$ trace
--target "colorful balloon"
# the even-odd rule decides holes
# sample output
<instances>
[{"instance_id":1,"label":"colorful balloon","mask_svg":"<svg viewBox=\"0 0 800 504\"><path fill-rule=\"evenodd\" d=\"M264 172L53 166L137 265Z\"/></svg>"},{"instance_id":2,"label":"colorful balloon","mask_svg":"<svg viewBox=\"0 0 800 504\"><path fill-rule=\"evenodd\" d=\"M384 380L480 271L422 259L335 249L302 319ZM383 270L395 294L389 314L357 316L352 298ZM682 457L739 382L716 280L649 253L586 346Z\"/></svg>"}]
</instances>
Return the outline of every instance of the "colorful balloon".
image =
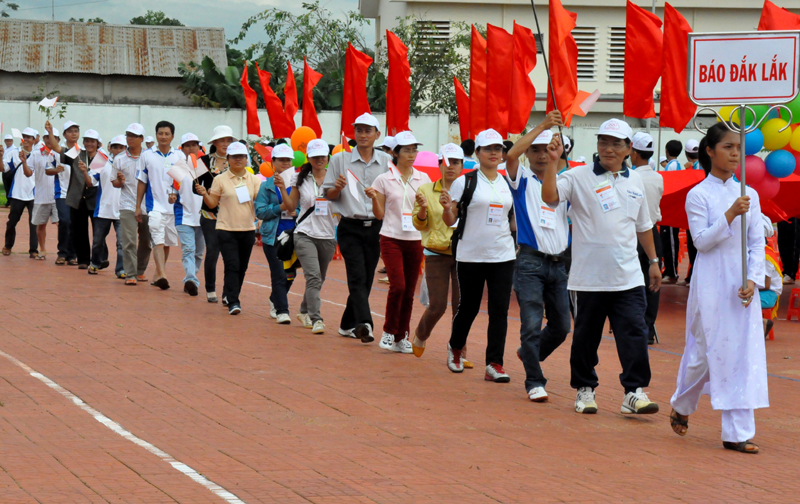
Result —
<instances>
[{"instance_id":1,"label":"colorful balloon","mask_svg":"<svg viewBox=\"0 0 800 504\"><path fill-rule=\"evenodd\" d=\"M300 168L306 161L306 157L303 151L295 150L293 159L292 164L295 168Z\"/></svg>"},{"instance_id":2,"label":"colorful balloon","mask_svg":"<svg viewBox=\"0 0 800 504\"><path fill-rule=\"evenodd\" d=\"M292 133L291 140L291 145L293 150L305 153L308 142L317 138L315 132L309 127L305 126L301 126Z\"/></svg>"},{"instance_id":3,"label":"colorful balloon","mask_svg":"<svg viewBox=\"0 0 800 504\"><path fill-rule=\"evenodd\" d=\"M332 155L334 155L344 150L342 144L337 144L334 148L332 152Z\"/></svg>"},{"instance_id":4,"label":"colorful balloon","mask_svg":"<svg viewBox=\"0 0 800 504\"><path fill-rule=\"evenodd\" d=\"M763 124L761 128L764 138L764 148L772 151L781 149L789 143L792 137L792 133L791 128L788 127L788 122L782 119L770 119Z\"/></svg>"},{"instance_id":5,"label":"colorful balloon","mask_svg":"<svg viewBox=\"0 0 800 504\"><path fill-rule=\"evenodd\" d=\"M793 130L789 144L791 148L795 151L800 152L800 127L797 127L797 125L792 125Z\"/></svg>"},{"instance_id":6,"label":"colorful balloon","mask_svg":"<svg viewBox=\"0 0 800 504\"><path fill-rule=\"evenodd\" d=\"M733 106L725 106L720 108L719 113L723 121L732 121L735 113L736 113L738 117L737 107ZM719 123L719 117L718 120Z\"/></svg>"},{"instance_id":7,"label":"colorful balloon","mask_svg":"<svg viewBox=\"0 0 800 504\"><path fill-rule=\"evenodd\" d=\"M786 105L791 110L792 114L792 123L800 123L800 95ZM785 116L785 111L781 108L781 114Z\"/></svg>"},{"instance_id":8,"label":"colorful balloon","mask_svg":"<svg viewBox=\"0 0 800 504\"><path fill-rule=\"evenodd\" d=\"M746 134L745 139L745 154L748 156L754 155L761 151L764 145L764 136L760 129L756 129Z\"/></svg>"},{"instance_id":9,"label":"colorful balloon","mask_svg":"<svg viewBox=\"0 0 800 504\"><path fill-rule=\"evenodd\" d=\"M758 193L761 200L766 200L774 198L778 194L780 187L780 181L776 178L768 174L763 179L756 183L751 183L748 179L748 184Z\"/></svg>"},{"instance_id":10,"label":"colorful balloon","mask_svg":"<svg viewBox=\"0 0 800 504\"><path fill-rule=\"evenodd\" d=\"M274 175L274 169L271 162L267 162L265 161L260 165L259 169L259 173L263 176L268 178Z\"/></svg>"},{"instance_id":11,"label":"colorful balloon","mask_svg":"<svg viewBox=\"0 0 800 504\"><path fill-rule=\"evenodd\" d=\"M765 162L762 158L754 155L748 155L745 160L746 168L746 181L748 185L759 182L764 178L767 173ZM741 180L740 170L738 166L735 173L737 180Z\"/></svg>"},{"instance_id":12,"label":"colorful balloon","mask_svg":"<svg viewBox=\"0 0 800 504\"><path fill-rule=\"evenodd\" d=\"M774 177L779 179L786 177L792 174L796 167L796 163L794 155L786 150L775 150L766 157L765 161L767 172Z\"/></svg>"}]
</instances>

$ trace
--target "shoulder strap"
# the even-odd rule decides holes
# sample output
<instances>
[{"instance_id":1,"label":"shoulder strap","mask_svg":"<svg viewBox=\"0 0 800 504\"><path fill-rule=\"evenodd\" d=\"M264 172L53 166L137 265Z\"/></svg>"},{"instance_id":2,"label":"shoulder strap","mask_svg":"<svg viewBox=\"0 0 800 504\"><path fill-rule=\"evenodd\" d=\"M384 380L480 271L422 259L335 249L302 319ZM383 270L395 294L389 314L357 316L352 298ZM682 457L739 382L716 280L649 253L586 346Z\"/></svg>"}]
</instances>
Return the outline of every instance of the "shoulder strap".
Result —
<instances>
[{"instance_id":1,"label":"shoulder strap","mask_svg":"<svg viewBox=\"0 0 800 504\"><path fill-rule=\"evenodd\" d=\"M299 226L301 222L305 219L314 211L315 207L311 206L300 218L296 223L296 226Z\"/></svg>"},{"instance_id":2,"label":"shoulder strap","mask_svg":"<svg viewBox=\"0 0 800 504\"><path fill-rule=\"evenodd\" d=\"M467 210L476 189L477 183L477 176L478 172L477 169L464 175L465 181L465 187L460 200L458 203L458 224L456 229L452 236L453 241L457 241L462 238L467 217Z\"/></svg>"}]
</instances>

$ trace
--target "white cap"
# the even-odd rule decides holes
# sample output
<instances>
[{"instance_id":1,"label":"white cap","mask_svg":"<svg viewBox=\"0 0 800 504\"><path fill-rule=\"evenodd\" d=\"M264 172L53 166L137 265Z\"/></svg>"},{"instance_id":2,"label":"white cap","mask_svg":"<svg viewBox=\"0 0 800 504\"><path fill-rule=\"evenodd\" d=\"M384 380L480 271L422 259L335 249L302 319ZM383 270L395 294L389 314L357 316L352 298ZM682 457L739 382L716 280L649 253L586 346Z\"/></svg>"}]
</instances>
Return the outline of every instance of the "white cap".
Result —
<instances>
[{"instance_id":1,"label":"white cap","mask_svg":"<svg viewBox=\"0 0 800 504\"><path fill-rule=\"evenodd\" d=\"M382 142L377 146L380 147L384 147L388 148L392 150L397 146L397 142L394 136L386 136Z\"/></svg>"},{"instance_id":2,"label":"white cap","mask_svg":"<svg viewBox=\"0 0 800 504\"><path fill-rule=\"evenodd\" d=\"M227 156L240 155L248 155L248 151L247 146L237 141L230 144L227 149Z\"/></svg>"},{"instance_id":3,"label":"white cap","mask_svg":"<svg viewBox=\"0 0 800 504\"><path fill-rule=\"evenodd\" d=\"M606 135L622 139L632 139L633 134L631 128L627 122L617 119L610 119L602 124L596 136Z\"/></svg>"},{"instance_id":4,"label":"white cap","mask_svg":"<svg viewBox=\"0 0 800 504\"><path fill-rule=\"evenodd\" d=\"M154 138L152 136L148 136L144 138L145 143L155 142Z\"/></svg>"},{"instance_id":5,"label":"white cap","mask_svg":"<svg viewBox=\"0 0 800 504\"><path fill-rule=\"evenodd\" d=\"M73 127L74 126L79 128L80 127L76 122L69 120L64 124L62 131L65 131L71 127Z\"/></svg>"},{"instance_id":6,"label":"white cap","mask_svg":"<svg viewBox=\"0 0 800 504\"><path fill-rule=\"evenodd\" d=\"M550 130L545 130L539 135L535 138L531 145L549 145L553 138L553 132ZM564 136L565 140L568 137ZM566 144L565 147L566 149Z\"/></svg>"},{"instance_id":7,"label":"white cap","mask_svg":"<svg viewBox=\"0 0 800 504\"><path fill-rule=\"evenodd\" d=\"M571 147L571 142L570 138L566 135L562 135L562 138L564 149L568 151ZM534 144L536 143L535 141Z\"/></svg>"},{"instance_id":8,"label":"white cap","mask_svg":"<svg viewBox=\"0 0 800 504\"><path fill-rule=\"evenodd\" d=\"M660 156L659 159L659 164L667 161L668 160L666 156Z\"/></svg>"},{"instance_id":9,"label":"white cap","mask_svg":"<svg viewBox=\"0 0 800 504\"><path fill-rule=\"evenodd\" d=\"M763 213L761 215L764 227L765 237L769 238L773 236L775 232L771 219Z\"/></svg>"},{"instance_id":10,"label":"white cap","mask_svg":"<svg viewBox=\"0 0 800 504\"><path fill-rule=\"evenodd\" d=\"M418 142L410 131L402 131L404 132L397 133L394 138L397 146L405 146L416 145L418 146L423 144Z\"/></svg>"},{"instance_id":11,"label":"white cap","mask_svg":"<svg viewBox=\"0 0 800 504\"><path fill-rule=\"evenodd\" d=\"M199 139L195 134L191 133L187 133L183 135L182 135L180 144L182 147L185 143L190 142L198 142L199 145Z\"/></svg>"},{"instance_id":12,"label":"white cap","mask_svg":"<svg viewBox=\"0 0 800 504\"><path fill-rule=\"evenodd\" d=\"M21 133L23 136L27 136L36 137L39 133L34 129L30 127L26 127Z\"/></svg>"},{"instance_id":13,"label":"white cap","mask_svg":"<svg viewBox=\"0 0 800 504\"><path fill-rule=\"evenodd\" d=\"M4 138L4 140L13 140L13 136L10 134L6 134Z\"/></svg>"},{"instance_id":14,"label":"white cap","mask_svg":"<svg viewBox=\"0 0 800 504\"><path fill-rule=\"evenodd\" d=\"M652 136L644 132L638 132L633 135L632 143L632 147L637 150L648 152L654 152L654 141Z\"/></svg>"},{"instance_id":15,"label":"white cap","mask_svg":"<svg viewBox=\"0 0 800 504\"><path fill-rule=\"evenodd\" d=\"M279 144L274 147L272 153L272 159L280 158L284 158L294 159L294 152L291 147L287 144Z\"/></svg>"},{"instance_id":16,"label":"white cap","mask_svg":"<svg viewBox=\"0 0 800 504\"><path fill-rule=\"evenodd\" d=\"M492 145L503 145L503 138L496 130L492 129L488 129L483 131L478 134L475 140L475 148L484 147Z\"/></svg>"},{"instance_id":17,"label":"white cap","mask_svg":"<svg viewBox=\"0 0 800 504\"><path fill-rule=\"evenodd\" d=\"M123 135L118 135L114 137L113 137L109 143L109 147L113 145L116 145L127 146L127 142L125 136Z\"/></svg>"},{"instance_id":18,"label":"white cap","mask_svg":"<svg viewBox=\"0 0 800 504\"><path fill-rule=\"evenodd\" d=\"M578 156L575 161L581 163L585 163L586 161L586 160L585 156Z\"/></svg>"},{"instance_id":19,"label":"white cap","mask_svg":"<svg viewBox=\"0 0 800 504\"><path fill-rule=\"evenodd\" d=\"M310 159L310 158L320 156L328 156L330 152L329 148L327 144L324 140L320 139L315 139L307 143L306 152L306 157ZM274 148L273 150L273 158L274 156Z\"/></svg>"},{"instance_id":20,"label":"white cap","mask_svg":"<svg viewBox=\"0 0 800 504\"><path fill-rule=\"evenodd\" d=\"M699 151L699 143L697 140L693 139L689 139L685 144L685 151L689 153L698 153Z\"/></svg>"},{"instance_id":21,"label":"white cap","mask_svg":"<svg viewBox=\"0 0 800 504\"><path fill-rule=\"evenodd\" d=\"M89 130L86 130L83 136L84 139L94 139L99 141L100 139L99 133L95 130L91 129L87 129Z\"/></svg>"},{"instance_id":22,"label":"white cap","mask_svg":"<svg viewBox=\"0 0 800 504\"><path fill-rule=\"evenodd\" d=\"M233 133L232 129L228 126L224 125L219 125L214 128L211 139L208 141L211 143L216 140L229 137L233 138Z\"/></svg>"},{"instance_id":23,"label":"white cap","mask_svg":"<svg viewBox=\"0 0 800 504\"><path fill-rule=\"evenodd\" d=\"M440 150L440 155L442 159L459 159L464 160L464 155L463 150L460 146L453 143L449 143L442 146Z\"/></svg>"},{"instance_id":24,"label":"white cap","mask_svg":"<svg viewBox=\"0 0 800 504\"><path fill-rule=\"evenodd\" d=\"M54 138L55 137L56 137L60 138L60 134L58 129L54 128L52 128ZM45 132L45 136L47 136L50 134L47 132Z\"/></svg>"},{"instance_id":25,"label":"white cap","mask_svg":"<svg viewBox=\"0 0 800 504\"><path fill-rule=\"evenodd\" d=\"M126 133L131 133L137 136L144 136L144 128L141 124L137 123L131 123L126 129Z\"/></svg>"},{"instance_id":26,"label":"white cap","mask_svg":"<svg viewBox=\"0 0 800 504\"><path fill-rule=\"evenodd\" d=\"M375 127L380 132L380 126L377 119L373 115L366 113L359 116L352 124L353 126L358 125L366 125Z\"/></svg>"}]
</instances>

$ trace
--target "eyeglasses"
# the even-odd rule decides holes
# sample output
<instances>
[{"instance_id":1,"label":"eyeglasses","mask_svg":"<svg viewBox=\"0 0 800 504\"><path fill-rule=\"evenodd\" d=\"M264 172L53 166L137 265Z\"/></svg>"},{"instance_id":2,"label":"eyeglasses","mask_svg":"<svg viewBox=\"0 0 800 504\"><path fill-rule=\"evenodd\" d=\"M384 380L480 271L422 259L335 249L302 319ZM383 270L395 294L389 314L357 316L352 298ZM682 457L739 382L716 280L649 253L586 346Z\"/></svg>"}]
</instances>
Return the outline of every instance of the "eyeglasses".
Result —
<instances>
[{"instance_id":1,"label":"eyeglasses","mask_svg":"<svg viewBox=\"0 0 800 504\"><path fill-rule=\"evenodd\" d=\"M597 145L599 151L605 150L610 148L616 151L620 151L626 148L627 144L623 140L619 139L614 141L604 140L599 140Z\"/></svg>"}]
</instances>

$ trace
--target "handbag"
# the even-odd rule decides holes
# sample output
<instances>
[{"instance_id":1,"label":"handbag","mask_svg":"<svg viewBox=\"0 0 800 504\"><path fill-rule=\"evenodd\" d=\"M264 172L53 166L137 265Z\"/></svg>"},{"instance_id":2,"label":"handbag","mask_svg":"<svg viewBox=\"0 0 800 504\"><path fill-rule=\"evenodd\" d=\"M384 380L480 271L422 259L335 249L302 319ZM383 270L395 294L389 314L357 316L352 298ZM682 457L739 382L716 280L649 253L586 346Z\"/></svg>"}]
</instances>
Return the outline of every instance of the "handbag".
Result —
<instances>
[{"instance_id":1,"label":"handbag","mask_svg":"<svg viewBox=\"0 0 800 504\"><path fill-rule=\"evenodd\" d=\"M300 218L296 223L295 227L291 229L282 232L281 235L277 237L276 243L277 247L276 254L281 261L290 261L294 253L294 243L293 236L294 232L304 219L305 220L314 210L314 206L311 206Z\"/></svg>"}]
</instances>

